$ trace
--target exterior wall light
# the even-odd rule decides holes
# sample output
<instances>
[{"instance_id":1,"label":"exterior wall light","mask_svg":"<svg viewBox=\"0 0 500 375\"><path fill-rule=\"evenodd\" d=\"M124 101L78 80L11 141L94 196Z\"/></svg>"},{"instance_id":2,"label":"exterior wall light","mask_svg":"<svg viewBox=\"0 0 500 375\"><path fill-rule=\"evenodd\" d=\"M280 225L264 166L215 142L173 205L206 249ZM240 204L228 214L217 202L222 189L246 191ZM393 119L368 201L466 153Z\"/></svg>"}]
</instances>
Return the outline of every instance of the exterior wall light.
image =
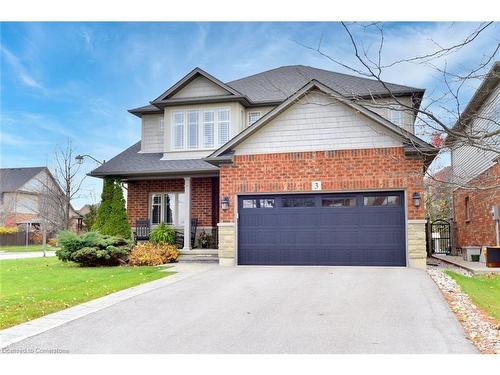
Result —
<instances>
[{"instance_id":1,"label":"exterior wall light","mask_svg":"<svg viewBox=\"0 0 500 375\"><path fill-rule=\"evenodd\" d=\"M224 211L228 210L229 206L229 197L225 196L224 196L221 203L221 206Z\"/></svg>"},{"instance_id":2,"label":"exterior wall light","mask_svg":"<svg viewBox=\"0 0 500 375\"><path fill-rule=\"evenodd\" d=\"M421 197L419 193L420 192L414 192L412 196L414 206L417 208L420 207L421 203Z\"/></svg>"}]
</instances>

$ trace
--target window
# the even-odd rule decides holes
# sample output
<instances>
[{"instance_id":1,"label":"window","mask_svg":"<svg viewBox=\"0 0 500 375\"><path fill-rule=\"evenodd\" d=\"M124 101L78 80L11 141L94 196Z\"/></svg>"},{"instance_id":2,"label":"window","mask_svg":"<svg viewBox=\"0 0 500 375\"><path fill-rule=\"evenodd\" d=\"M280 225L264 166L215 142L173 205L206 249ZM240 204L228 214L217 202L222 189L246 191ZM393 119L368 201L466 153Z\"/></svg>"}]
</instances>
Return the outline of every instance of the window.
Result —
<instances>
[{"instance_id":1,"label":"window","mask_svg":"<svg viewBox=\"0 0 500 375\"><path fill-rule=\"evenodd\" d=\"M470 199L468 195L466 198L465 196L465 221L468 222L470 221L471 214L470 205Z\"/></svg>"},{"instance_id":2,"label":"window","mask_svg":"<svg viewBox=\"0 0 500 375\"><path fill-rule=\"evenodd\" d=\"M227 109L223 109L218 111L218 137L219 145L222 145L229 141L230 123L229 114L229 110Z\"/></svg>"},{"instance_id":3,"label":"window","mask_svg":"<svg viewBox=\"0 0 500 375\"><path fill-rule=\"evenodd\" d=\"M275 200L273 199L244 199L243 202L243 208L274 208L275 206Z\"/></svg>"},{"instance_id":4,"label":"window","mask_svg":"<svg viewBox=\"0 0 500 375\"><path fill-rule=\"evenodd\" d=\"M159 126L160 131L163 131L164 129L164 118L162 117L160 117Z\"/></svg>"},{"instance_id":5,"label":"window","mask_svg":"<svg viewBox=\"0 0 500 375\"><path fill-rule=\"evenodd\" d=\"M400 204L400 196L395 195L393 196L365 196L364 199L364 205L367 206L399 206Z\"/></svg>"},{"instance_id":6,"label":"window","mask_svg":"<svg viewBox=\"0 0 500 375\"><path fill-rule=\"evenodd\" d=\"M256 122L261 116L261 112L249 112L248 115L248 126L249 126Z\"/></svg>"},{"instance_id":7,"label":"window","mask_svg":"<svg viewBox=\"0 0 500 375\"><path fill-rule=\"evenodd\" d=\"M198 112L196 111L189 111L188 114L188 148L198 148Z\"/></svg>"},{"instance_id":8,"label":"window","mask_svg":"<svg viewBox=\"0 0 500 375\"><path fill-rule=\"evenodd\" d=\"M172 135L173 143L173 148L176 149L180 149L184 148L184 113L182 112L174 112L173 115L173 119L172 123L173 125L172 129L173 133Z\"/></svg>"},{"instance_id":9,"label":"window","mask_svg":"<svg viewBox=\"0 0 500 375\"><path fill-rule=\"evenodd\" d=\"M184 193L155 193L151 195L151 212L150 217L152 225L163 223L175 226L182 226L184 223L185 214Z\"/></svg>"},{"instance_id":10,"label":"window","mask_svg":"<svg viewBox=\"0 0 500 375\"><path fill-rule=\"evenodd\" d=\"M390 110L390 121L395 124L399 126L402 126L403 124L403 110L399 108L393 108L391 109Z\"/></svg>"},{"instance_id":11,"label":"window","mask_svg":"<svg viewBox=\"0 0 500 375\"><path fill-rule=\"evenodd\" d=\"M203 147L208 148L210 148L214 146L214 112L212 111L207 111L203 112Z\"/></svg>"},{"instance_id":12,"label":"window","mask_svg":"<svg viewBox=\"0 0 500 375\"><path fill-rule=\"evenodd\" d=\"M354 197L351 197L347 198L323 198L322 201L322 207L352 207L356 206L356 198Z\"/></svg>"},{"instance_id":13,"label":"window","mask_svg":"<svg viewBox=\"0 0 500 375\"><path fill-rule=\"evenodd\" d=\"M282 198L282 201L283 207L314 207L315 205L315 199L313 198L304 198L290 197L288 198Z\"/></svg>"}]
</instances>

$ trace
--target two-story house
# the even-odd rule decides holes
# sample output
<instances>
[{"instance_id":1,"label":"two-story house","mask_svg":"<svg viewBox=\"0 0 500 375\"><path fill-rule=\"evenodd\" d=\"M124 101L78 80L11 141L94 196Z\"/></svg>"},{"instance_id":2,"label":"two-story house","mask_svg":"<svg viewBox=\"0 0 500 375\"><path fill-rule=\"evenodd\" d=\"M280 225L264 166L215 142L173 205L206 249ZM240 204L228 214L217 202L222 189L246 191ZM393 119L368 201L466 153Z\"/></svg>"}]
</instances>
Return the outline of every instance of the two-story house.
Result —
<instances>
[{"instance_id":1,"label":"two-story house","mask_svg":"<svg viewBox=\"0 0 500 375\"><path fill-rule=\"evenodd\" d=\"M451 130L459 136L447 136L446 144L451 150L451 164L454 183L453 198L453 213L456 231L456 246L460 248L490 246L497 245L496 225L491 212L493 206L500 207L500 159L499 155L500 145L500 62L496 62L485 77L456 123Z\"/></svg>"},{"instance_id":2,"label":"two-story house","mask_svg":"<svg viewBox=\"0 0 500 375\"><path fill-rule=\"evenodd\" d=\"M116 176L128 183L127 208L131 226L137 219L148 218L153 225L164 222L185 230L184 249L190 250L190 218L196 218L201 229L218 235L219 264L258 265L361 265L425 267L426 258L423 195L423 173L437 152L433 147L414 135L415 110L419 105L425 90L388 83L391 92L411 108L406 111L393 100L384 86L377 81L305 66L285 66L225 83L197 67L147 105L128 111L141 118L142 140L91 172L95 177ZM381 107L366 105L375 101L388 104Z\"/></svg>"}]
</instances>

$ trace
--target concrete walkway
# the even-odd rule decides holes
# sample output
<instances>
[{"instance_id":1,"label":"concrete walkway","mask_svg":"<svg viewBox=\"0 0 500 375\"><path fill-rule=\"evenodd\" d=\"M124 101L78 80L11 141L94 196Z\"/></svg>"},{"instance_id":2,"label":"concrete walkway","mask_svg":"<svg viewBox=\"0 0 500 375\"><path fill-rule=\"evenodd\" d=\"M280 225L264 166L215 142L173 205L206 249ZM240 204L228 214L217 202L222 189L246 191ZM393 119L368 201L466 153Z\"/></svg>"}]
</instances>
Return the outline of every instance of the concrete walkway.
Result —
<instances>
[{"instance_id":1,"label":"concrete walkway","mask_svg":"<svg viewBox=\"0 0 500 375\"><path fill-rule=\"evenodd\" d=\"M166 284L90 313L7 347L4 352L40 349L66 351L73 353L476 353L475 347L465 337L464 332L434 283L425 271L405 268L298 267L226 267L203 265L205 272L195 272L174 283Z\"/></svg>"},{"instance_id":2,"label":"concrete walkway","mask_svg":"<svg viewBox=\"0 0 500 375\"><path fill-rule=\"evenodd\" d=\"M461 256L456 256L441 254L433 254L432 257L454 265L462 268L474 274L484 274L495 273L500 274L500 267L491 268L493 267L487 267L485 263L479 262L472 262L464 260Z\"/></svg>"},{"instance_id":3,"label":"concrete walkway","mask_svg":"<svg viewBox=\"0 0 500 375\"><path fill-rule=\"evenodd\" d=\"M0 260L11 259L17 259L30 258L43 257L43 252L41 251L25 252L12 252L0 251ZM55 256L55 251L47 251L46 254L47 257L51 257Z\"/></svg>"}]
</instances>

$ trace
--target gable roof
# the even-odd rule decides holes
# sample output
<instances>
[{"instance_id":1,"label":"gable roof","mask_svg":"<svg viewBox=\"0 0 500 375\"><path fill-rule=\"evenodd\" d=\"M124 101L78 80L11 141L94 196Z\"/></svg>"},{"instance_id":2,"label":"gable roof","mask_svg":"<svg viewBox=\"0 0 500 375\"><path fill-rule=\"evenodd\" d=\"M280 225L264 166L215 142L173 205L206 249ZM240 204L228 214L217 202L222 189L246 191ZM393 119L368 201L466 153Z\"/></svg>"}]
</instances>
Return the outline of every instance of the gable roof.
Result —
<instances>
[{"instance_id":1,"label":"gable roof","mask_svg":"<svg viewBox=\"0 0 500 375\"><path fill-rule=\"evenodd\" d=\"M206 161L216 164L230 160L230 155L227 155L231 150L278 116L295 103L307 93L312 90L316 89L331 96L342 103L361 113L379 124L383 126L391 132L403 138L407 147L409 152L419 150L423 152L428 153L431 158L429 164L438 152L436 148L413 134L394 124L380 115L349 99L327 86L315 80L311 80L281 104L269 112L257 121L251 126L245 129L207 157Z\"/></svg>"},{"instance_id":2,"label":"gable roof","mask_svg":"<svg viewBox=\"0 0 500 375\"><path fill-rule=\"evenodd\" d=\"M129 112L138 116L143 114L160 113L162 108L168 105L231 101L239 101L246 106L278 105L287 99L298 90L312 80L320 82L347 97L389 96L389 94L384 86L376 80L300 65L293 65L276 68L236 80L224 83L198 67L194 69L158 97L145 106L129 110ZM199 76L202 76L229 92L230 95L194 98L170 98L177 92ZM417 88L384 82L394 95L410 95L414 97L417 105L424 94L425 90Z\"/></svg>"},{"instance_id":3,"label":"gable roof","mask_svg":"<svg viewBox=\"0 0 500 375\"><path fill-rule=\"evenodd\" d=\"M140 153L141 142L139 141L111 159L88 174L95 177L114 176L124 177L159 175L171 175L191 173L193 174L216 173L218 168L201 159L169 160L162 160L164 153Z\"/></svg>"},{"instance_id":4,"label":"gable roof","mask_svg":"<svg viewBox=\"0 0 500 375\"><path fill-rule=\"evenodd\" d=\"M170 97L185 87L191 82L195 79L200 76L204 77L216 85L227 91L229 93L234 96L241 97L242 95L237 91L203 70L201 68L197 67L168 89L158 97L150 103L157 106L164 104L168 102Z\"/></svg>"},{"instance_id":5,"label":"gable roof","mask_svg":"<svg viewBox=\"0 0 500 375\"><path fill-rule=\"evenodd\" d=\"M18 190L42 171L45 170L49 170L45 167L25 167L23 168L4 168L0 169L0 193L9 192L14 192Z\"/></svg>"},{"instance_id":6,"label":"gable roof","mask_svg":"<svg viewBox=\"0 0 500 375\"><path fill-rule=\"evenodd\" d=\"M458 120L453 126L451 130L457 132L463 131L463 130L470 122L470 121L488 98L493 93L500 82L500 61L496 61L485 77L469 102L465 109L460 115ZM447 146L452 146L458 140L451 134L446 137L445 144Z\"/></svg>"}]
</instances>

